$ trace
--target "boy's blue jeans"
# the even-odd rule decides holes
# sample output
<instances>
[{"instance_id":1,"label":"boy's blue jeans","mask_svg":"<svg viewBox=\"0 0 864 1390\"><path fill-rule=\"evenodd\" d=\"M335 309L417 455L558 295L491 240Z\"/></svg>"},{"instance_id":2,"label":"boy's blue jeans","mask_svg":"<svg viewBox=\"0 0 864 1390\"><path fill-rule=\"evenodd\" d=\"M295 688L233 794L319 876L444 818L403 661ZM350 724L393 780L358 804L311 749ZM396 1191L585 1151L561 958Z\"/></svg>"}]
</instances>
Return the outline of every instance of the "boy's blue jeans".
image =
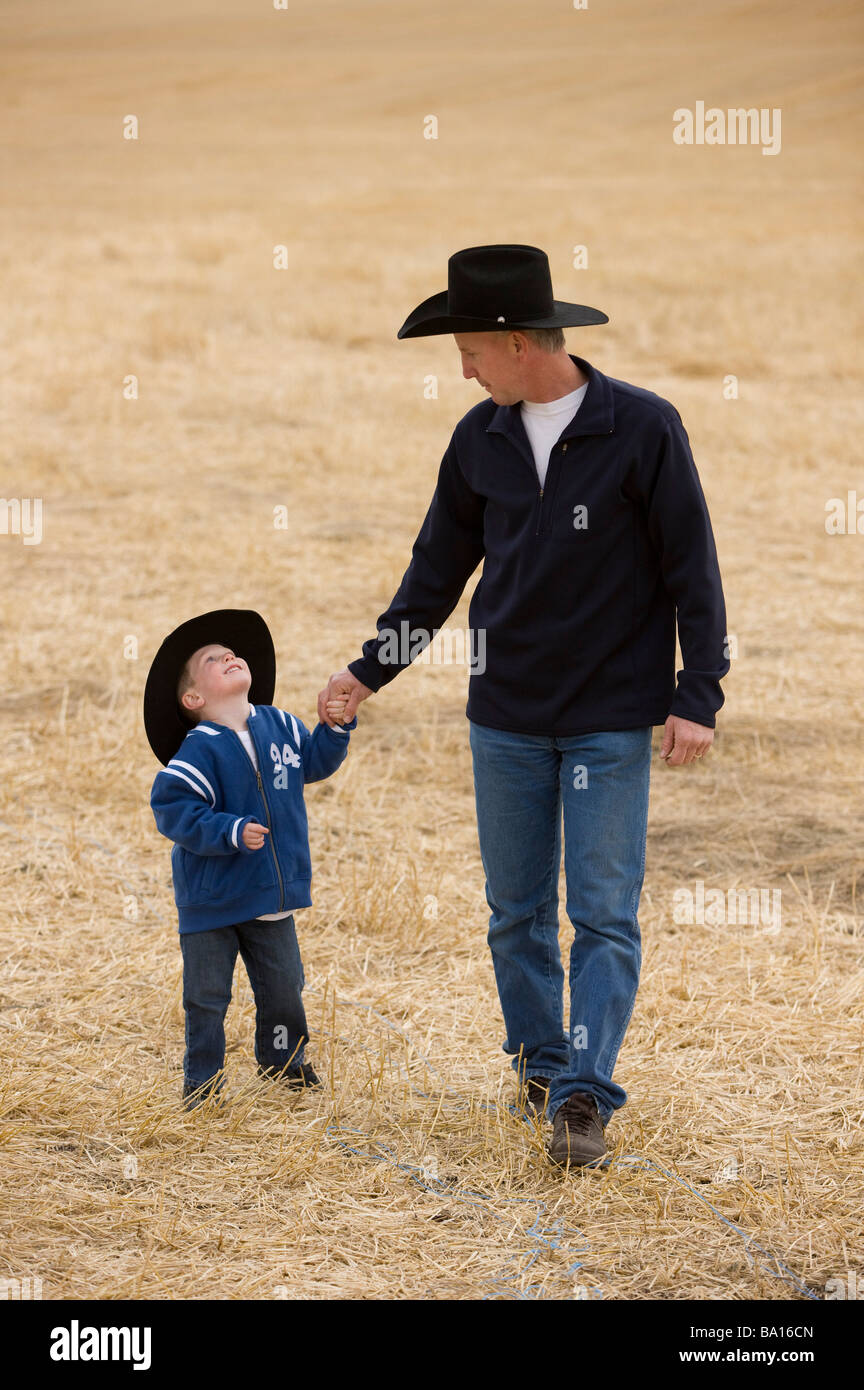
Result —
<instances>
[{"instance_id":1,"label":"boy's blue jeans","mask_svg":"<svg viewBox=\"0 0 864 1390\"><path fill-rule=\"evenodd\" d=\"M521 1077L544 1076L551 1079L547 1118L575 1091L593 1094L603 1123L626 1102L626 1092L612 1080L612 1072L635 1002L641 963L641 940L636 911L644 877L652 727L561 737L508 733L470 722L479 843L491 913L488 936L506 1032L503 1046ZM558 933L558 884L560 864L562 805L567 913L574 931L569 960L570 1034L563 1032L563 978Z\"/></svg>"},{"instance_id":2,"label":"boy's blue jeans","mask_svg":"<svg viewBox=\"0 0 864 1390\"><path fill-rule=\"evenodd\" d=\"M238 951L246 967L256 1003L255 1057L262 1068L296 1069L303 1060L303 1050L309 1036L302 1000L302 989L305 982L293 915L274 922L247 921L236 925L180 935L183 964L183 1001L186 1019L186 1050L184 1060L184 1089L188 1092L208 1083L219 1086L215 1079L225 1063L224 1019L231 999L233 973Z\"/></svg>"}]
</instances>

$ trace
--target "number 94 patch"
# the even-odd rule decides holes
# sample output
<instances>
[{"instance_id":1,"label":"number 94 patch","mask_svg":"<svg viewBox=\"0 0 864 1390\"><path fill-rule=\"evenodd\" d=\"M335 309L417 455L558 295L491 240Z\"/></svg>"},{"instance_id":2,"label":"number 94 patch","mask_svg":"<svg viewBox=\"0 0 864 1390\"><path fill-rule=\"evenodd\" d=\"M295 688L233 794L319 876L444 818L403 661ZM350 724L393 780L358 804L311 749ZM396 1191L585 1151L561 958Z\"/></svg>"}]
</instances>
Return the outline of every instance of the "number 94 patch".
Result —
<instances>
[{"instance_id":1,"label":"number 94 patch","mask_svg":"<svg viewBox=\"0 0 864 1390\"><path fill-rule=\"evenodd\" d=\"M281 749L273 742L270 746L270 755L274 765L274 775L273 784L275 789L285 789L288 785L288 767L299 768L301 764L301 759L288 743L284 743Z\"/></svg>"}]
</instances>

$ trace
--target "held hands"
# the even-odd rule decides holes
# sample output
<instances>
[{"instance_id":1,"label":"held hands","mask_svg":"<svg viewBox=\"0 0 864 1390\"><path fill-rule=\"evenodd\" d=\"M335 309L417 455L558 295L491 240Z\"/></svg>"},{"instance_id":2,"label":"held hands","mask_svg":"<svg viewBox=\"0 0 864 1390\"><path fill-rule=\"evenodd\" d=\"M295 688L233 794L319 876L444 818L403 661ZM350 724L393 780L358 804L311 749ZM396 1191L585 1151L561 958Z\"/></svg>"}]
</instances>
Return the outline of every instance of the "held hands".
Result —
<instances>
[{"instance_id":1,"label":"held hands","mask_svg":"<svg viewBox=\"0 0 864 1390\"><path fill-rule=\"evenodd\" d=\"M375 693L363 684L347 669L330 676L327 687L318 694L318 715L319 721L333 727L335 723L350 723L357 711L359 703ZM337 706L336 710L330 707Z\"/></svg>"},{"instance_id":2,"label":"held hands","mask_svg":"<svg viewBox=\"0 0 864 1390\"><path fill-rule=\"evenodd\" d=\"M265 841L265 836L270 833L266 827L251 821L244 826L241 837L246 847L251 850L256 850L261 848Z\"/></svg>"},{"instance_id":3,"label":"held hands","mask_svg":"<svg viewBox=\"0 0 864 1390\"><path fill-rule=\"evenodd\" d=\"M658 755L670 766L686 765L699 758L711 747L715 730L670 714L665 723L663 739Z\"/></svg>"}]
</instances>

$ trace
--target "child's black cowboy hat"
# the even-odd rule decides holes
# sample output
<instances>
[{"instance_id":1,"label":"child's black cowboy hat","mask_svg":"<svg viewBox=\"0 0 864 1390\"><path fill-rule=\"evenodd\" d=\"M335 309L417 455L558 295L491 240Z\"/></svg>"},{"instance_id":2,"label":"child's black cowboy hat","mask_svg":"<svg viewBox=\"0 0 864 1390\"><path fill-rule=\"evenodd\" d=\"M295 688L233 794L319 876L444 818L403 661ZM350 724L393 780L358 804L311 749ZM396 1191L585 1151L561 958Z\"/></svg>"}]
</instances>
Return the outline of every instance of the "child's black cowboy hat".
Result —
<instances>
[{"instance_id":1,"label":"child's black cowboy hat","mask_svg":"<svg viewBox=\"0 0 864 1390\"><path fill-rule=\"evenodd\" d=\"M183 667L191 655L202 647L215 644L223 645L245 661L250 669L251 681L248 698L252 704L271 705L275 689L276 665L273 641L264 619L254 610L213 610L185 622L166 637L155 655L148 674L144 695L144 722L149 744L157 757L165 766L175 754L192 725L181 715L177 697L177 684Z\"/></svg>"},{"instance_id":2,"label":"child's black cowboy hat","mask_svg":"<svg viewBox=\"0 0 864 1390\"><path fill-rule=\"evenodd\" d=\"M608 322L608 316L600 310L554 299L548 257L540 248L517 244L497 244L464 249L451 255L448 262L448 289L430 297L414 309L397 333L398 339L461 332L507 331L515 329L594 325Z\"/></svg>"}]
</instances>

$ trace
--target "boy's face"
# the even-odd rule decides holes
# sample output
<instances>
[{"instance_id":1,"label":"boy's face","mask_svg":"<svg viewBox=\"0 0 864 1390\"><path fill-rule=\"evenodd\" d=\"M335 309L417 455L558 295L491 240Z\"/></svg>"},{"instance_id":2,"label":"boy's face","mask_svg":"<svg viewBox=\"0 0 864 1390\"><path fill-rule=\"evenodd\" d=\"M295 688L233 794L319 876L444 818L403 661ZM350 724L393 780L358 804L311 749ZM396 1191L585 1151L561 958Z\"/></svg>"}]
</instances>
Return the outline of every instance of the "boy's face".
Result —
<instances>
[{"instance_id":1,"label":"boy's face","mask_svg":"<svg viewBox=\"0 0 864 1390\"><path fill-rule=\"evenodd\" d=\"M230 649L219 644L212 644L197 650L189 660L189 669L192 685L183 695L181 703L187 708L199 715L205 705L217 704L231 697L247 693L251 684L251 673L246 662Z\"/></svg>"}]
</instances>

